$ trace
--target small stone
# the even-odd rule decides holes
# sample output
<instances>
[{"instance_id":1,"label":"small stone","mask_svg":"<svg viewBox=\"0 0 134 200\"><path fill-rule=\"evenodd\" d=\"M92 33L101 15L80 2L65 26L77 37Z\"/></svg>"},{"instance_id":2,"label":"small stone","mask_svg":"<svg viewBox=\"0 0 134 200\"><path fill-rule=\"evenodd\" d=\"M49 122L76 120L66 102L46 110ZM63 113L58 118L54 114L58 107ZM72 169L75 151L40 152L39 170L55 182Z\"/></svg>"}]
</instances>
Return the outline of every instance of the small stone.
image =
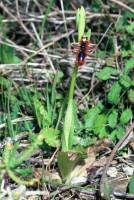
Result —
<instances>
[{"instance_id":1,"label":"small stone","mask_svg":"<svg viewBox=\"0 0 134 200\"><path fill-rule=\"evenodd\" d=\"M117 169L114 167L110 167L107 172L107 175L111 177L116 177L118 172L117 173Z\"/></svg>"},{"instance_id":2,"label":"small stone","mask_svg":"<svg viewBox=\"0 0 134 200\"><path fill-rule=\"evenodd\" d=\"M87 178L83 177L78 176L80 177L73 176L75 177L72 177L71 182L72 185L76 185L82 183L86 183L87 182Z\"/></svg>"},{"instance_id":3,"label":"small stone","mask_svg":"<svg viewBox=\"0 0 134 200\"><path fill-rule=\"evenodd\" d=\"M124 166L123 168L123 172L124 171L126 175L131 176L132 176L134 172L134 168L128 166Z\"/></svg>"},{"instance_id":4,"label":"small stone","mask_svg":"<svg viewBox=\"0 0 134 200\"><path fill-rule=\"evenodd\" d=\"M114 160L110 163L113 165L117 165L118 161L117 163L117 160Z\"/></svg>"}]
</instances>

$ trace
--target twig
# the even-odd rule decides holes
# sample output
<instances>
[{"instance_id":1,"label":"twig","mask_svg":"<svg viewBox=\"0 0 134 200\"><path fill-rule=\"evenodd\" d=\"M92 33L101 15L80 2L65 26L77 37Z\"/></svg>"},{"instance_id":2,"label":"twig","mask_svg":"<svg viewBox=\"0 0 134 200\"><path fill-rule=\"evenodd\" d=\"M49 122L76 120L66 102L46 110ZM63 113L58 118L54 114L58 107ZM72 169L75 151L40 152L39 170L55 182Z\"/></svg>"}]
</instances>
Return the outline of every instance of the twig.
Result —
<instances>
[{"instance_id":1,"label":"twig","mask_svg":"<svg viewBox=\"0 0 134 200\"><path fill-rule=\"evenodd\" d=\"M111 27L113 23L111 23L108 27L104 34L97 45L93 51L94 52L98 47L101 43L107 33Z\"/></svg>"},{"instance_id":2,"label":"twig","mask_svg":"<svg viewBox=\"0 0 134 200\"><path fill-rule=\"evenodd\" d=\"M50 42L34 53L25 59L20 63L18 65L24 64L25 63L31 58L37 55L41 52L48 47L51 47L49 46L54 45L54 43L65 37L66 37L67 33L66 33L62 35L57 37L54 41ZM75 30L71 30L68 34L69 35L71 35L74 31Z\"/></svg>"},{"instance_id":3,"label":"twig","mask_svg":"<svg viewBox=\"0 0 134 200\"><path fill-rule=\"evenodd\" d=\"M12 124L16 124L16 123L24 121L24 120L23 116L22 118L19 118L12 120L11 121ZM31 121L35 119L31 116L25 116L25 120L27 121ZM0 124L0 129L6 126L6 123L2 123L4 124Z\"/></svg>"},{"instance_id":4,"label":"twig","mask_svg":"<svg viewBox=\"0 0 134 200\"><path fill-rule=\"evenodd\" d=\"M57 152L59 151L60 147L57 147L55 151L51 157L47 165L45 170L48 171L50 168L50 166L54 159Z\"/></svg>"},{"instance_id":5,"label":"twig","mask_svg":"<svg viewBox=\"0 0 134 200\"><path fill-rule=\"evenodd\" d=\"M35 27L34 23L31 22L31 25L36 36L38 43L39 47L42 48L43 48L43 45L38 33L37 32L36 28ZM53 64L52 59L51 61L50 57L46 56L48 55L47 50L44 49L43 52L47 55L43 57L49 62L49 63L54 73L55 75L56 73L56 71Z\"/></svg>"},{"instance_id":6,"label":"twig","mask_svg":"<svg viewBox=\"0 0 134 200\"><path fill-rule=\"evenodd\" d=\"M125 8L131 12L134 13L134 9L133 9L122 2L120 1L114 0L110 0L110 1L115 3Z\"/></svg>"},{"instance_id":7,"label":"twig","mask_svg":"<svg viewBox=\"0 0 134 200\"><path fill-rule=\"evenodd\" d=\"M134 199L134 194L129 194L122 192L114 192L114 195L118 197L122 197L124 199L132 199L130 200Z\"/></svg>"},{"instance_id":8,"label":"twig","mask_svg":"<svg viewBox=\"0 0 134 200\"><path fill-rule=\"evenodd\" d=\"M112 161L115 154L119 148L128 136L134 127L134 121L132 124L128 129L125 134L122 138L115 146L110 155L108 160L107 165L106 165L101 178L100 183L100 188L101 196L104 197L105 193L105 187L104 189L105 183L105 177L108 169Z\"/></svg>"},{"instance_id":9,"label":"twig","mask_svg":"<svg viewBox=\"0 0 134 200\"><path fill-rule=\"evenodd\" d=\"M60 0L60 2L62 10L63 19L66 32L66 33L68 33L68 29L67 26L65 15L63 2L64 1ZM68 45L70 49L70 43L69 36L68 34L67 35Z\"/></svg>"},{"instance_id":10,"label":"twig","mask_svg":"<svg viewBox=\"0 0 134 200\"><path fill-rule=\"evenodd\" d=\"M32 35L25 25L21 19L20 13L19 10L18 0L16 0L16 7L17 13L18 21L22 27L34 41L36 41L35 37Z\"/></svg>"},{"instance_id":11,"label":"twig","mask_svg":"<svg viewBox=\"0 0 134 200\"><path fill-rule=\"evenodd\" d=\"M84 189L82 187L86 184L84 183L80 183L82 184L77 184L73 186L74 185L69 186L65 186L61 188L60 188L53 192L46 198L47 200L53 197L54 196L56 196L61 193L73 188L77 189L81 189L79 190ZM91 192L89 191L88 191L89 193ZM92 190L91 193L92 195ZM80 187L79 188L79 186L80 186Z\"/></svg>"}]
</instances>

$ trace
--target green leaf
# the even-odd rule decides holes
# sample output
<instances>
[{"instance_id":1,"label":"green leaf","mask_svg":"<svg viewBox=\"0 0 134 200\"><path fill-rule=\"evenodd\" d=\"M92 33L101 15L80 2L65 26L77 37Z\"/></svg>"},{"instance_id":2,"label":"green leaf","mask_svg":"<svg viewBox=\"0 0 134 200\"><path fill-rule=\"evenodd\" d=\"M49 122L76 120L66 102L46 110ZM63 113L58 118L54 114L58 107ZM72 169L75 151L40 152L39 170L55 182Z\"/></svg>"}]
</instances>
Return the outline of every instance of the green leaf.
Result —
<instances>
[{"instance_id":1,"label":"green leaf","mask_svg":"<svg viewBox=\"0 0 134 200\"><path fill-rule=\"evenodd\" d=\"M96 75L99 79L104 80L108 80L109 79L111 74L116 74L117 73L115 69L109 67L105 67L101 72L96 72Z\"/></svg>"},{"instance_id":2,"label":"green leaf","mask_svg":"<svg viewBox=\"0 0 134 200\"><path fill-rule=\"evenodd\" d=\"M60 80L64 77L64 73L62 71L58 71L57 82L57 83L61 83L62 80Z\"/></svg>"},{"instance_id":3,"label":"green leaf","mask_svg":"<svg viewBox=\"0 0 134 200\"><path fill-rule=\"evenodd\" d=\"M129 88L131 86L132 82L129 76L125 75L121 75L123 76L120 76L119 81L121 85L125 88Z\"/></svg>"},{"instance_id":4,"label":"green leaf","mask_svg":"<svg viewBox=\"0 0 134 200\"><path fill-rule=\"evenodd\" d=\"M129 194L134 194L134 173L131 177L129 184Z\"/></svg>"},{"instance_id":5,"label":"green leaf","mask_svg":"<svg viewBox=\"0 0 134 200\"><path fill-rule=\"evenodd\" d=\"M116 134L116 136L119 140L123 138L121 137L123 137L125 133L125 130L122 126L118 126Z\"/></svg>"},{"instance_id":6,"label":"green leaf","mask_svg":"<svg viewBox=\"0 0 134 200\"><path fill-rule=\"evenodd\" d=\"M1 44L0 47L0 59L1 63L6 64L11 64L9 63L14 64L16 64L21 62L21 60L16 56L14 54L11 47L8 46L4 44Z\"/></svg>"},{"instance_id":7,"label":"green leaf","mask_svg":"<svg viewBox=\"0 0 134 200\"><path fill-rule=\"evenodd\" d=\"M64 124L63 128L62 143L62 150L71 150L73 142L74 132L74 124L73 109L73 99L70 99L68 103L67 111L66 111Z\"/></svg>"},{"instance_id":8,"label":"green leaf","mask_svg":"<svg viewBox=\"0 0 134 200\"><path fill-rule=\"evenodd\" d=\"M78 41L80 41L82 36L83 36L85 29L85 25L86 15L85 10L83 6L80 7L82 8L78 8L76 15L76 24L78 31Z\"/></svg>"},{"instance_id":9,"label":"green leaf","mask_svg":"<svg viewBox=\"0 0 134 200\"><path fill-rule=\"evenodd\" d=\"M70 151L66 151L68 152L60 151L62 152L58 152L58 154L57 158L58 164L63 180L66 180L68 182L70 181L71 175L72 172L77 162L82 158L82 154L80 152Z\"/></svg>"},{"instance_id":10,"label":"green leaf","mask_svg":"<svg viewBox=\"0 0 134 200\"><path fill-rule=\"evenodd\" d=\"M34 142L38 140L38 135L34 134L30 134L29 137L33 142L34 140Z\"/></svg>"},{"instance_id":11,"label":"green leaf","mask_svg":"<svg viewBox=\"0 0 134 200\"><path fill-rule=\"evenodd\" d=\"M126 50L122 51L122 57L128 57L126 56L133 57L133 51L134 49L130 49L132 50ZM133 44L131 48L133 48L134 45Z\"/></svg>"},{"instance_id":12,"label":"green leaf","mask_svg":"<svg viewBox=\"0 0 134 200\"><path fill-rule=\"evenodd\" d=\"M130 69L134 68L134 58L129 58L131 59L127 60L126 64L125 62L124 74L127 75L129 74Z\"/></svg>"},{"instance_id":13,"label":"green leaf","mask_svg":"<svg viewBox=\"0 0 134 200\"><path fill-rule=\"evenodd\" d=\"M116 126L117 122L118 113L117 112L114 108L108 117L108 122L110 127L113 128Z\"/></svg>"},{"instance_id":14,"label":"green leaf","mask_svg":"<svg viewBox=\"0 0 134 200\"><path fill-rule=\"evenodd\" d=\"M17 151L19 146L19 142L16 142L14 145L12 150L10 154L10 158L9 163L12 162L15 160L17 155L16 154ZM11 164L9 164L9 165L10 165Z\"/></svg>"},{"instance_id":15,"label":"green leaf","mask_svg":"<svg viewBox=\"0 0 134 200\"><path fill-rule=\"evenodd\" d=\"M134 43L129 44L131 45L131 50L134 50Z\"/></svg>"},{"instance_id":16,"label":"green leaf","mask_svg":"<svg viewBox=\"0 0 134 200\"><path fill-rule=\"evenodd\" d=\"M102 103L103 102L99 101L98 102L97 108L98 107L100 111L102 111L106 108L105 107Z\"/></svg>"},{"instance_id":17,"label":"green leaf","mask_svg":"<svg viewBox=\"0 0 134 200\"><path fill-rule=\"evenodd\" d=\"M108 102L111 104L116 105L118 103L120 95L121 90L121 86L120 86L119 82L115 82L112 87L108 94Z\"/></svg>"},{"instance_id":18,"label":"green leaf","mask_svg":"<svg viewBox=\"0 0 134 200\"><path fill-rule=\"evenodd\" d=\"M124 13L124 17L128 22L128 18L133 18L133 13L130 11L125 11ZM133 1L132 0L132 2L133 2Z\"/></svg>"},{"instance_id":19,"label":"green leaf","mask_svg":"<svg viewBox=\"0 0 134 200\"><path fill-rule=\"evenodd\" d=\"M93 107L93 108L87 110L87 113L84 117L85 123L84 128L85 126L85 129L90 131L93 130L93 125L96 119L96 118L98 115L100 111L101 110L97 107Z\"/></svg>"},{"instance_id":20,"label":"green leaf","mask_svg":"<svg viewBox=\"0 0 134 200\"><path fill-rule=\"evenodd\" d=\"M33 107L32 103L33 101L33 99L30 89L29 89L24 86L25 87L21 87L19 91L18 90L21 100L23 100L28 107L31 106L29 107Z\"/></svg>"},{"instance_id":21,"label":"green leaf","mask_svg":"<svg viewBox=\"0 0 134 200\"><path fill-rule=\"evenodd\" d=\"M106 66L110 66L111 67L112 66L114 61L114 57L112 58L107 58L105 62L106 62ZM114 68L115 72L118 72L115 70Z\"/></svg>"},{"instance_id":22,"label":"green leaf","mask_svg":"<svg viewBox=\"0 0 134 200\"><path fill-rule=\"evenodd\" d=\"M100 130L99 135L100 140L101 139L105 137L108 137L109 133L107 130L107 127L102 127Z\"/></svg>"},{"instance_id":23,"label":"green leaf","mask_svg":"<svg viewBox=\"0 0 134 200\"><path fill-rule=\"evenodd\" d=\"M33 99L34 103L34 107L36 115L38 122L38 124L40 128L43 127L44 129L45 126L49 126L51 122L50 118L47 112L44 107L44 105L40 102L36 96L34 96Z\"/></svg>"},{"instance_id":24,"label":"green leaf","mask_svg":"<svg viewBox=\"0 0 134 200\"><path fill-rule=\"evenodd\" d=\"M44 135L44 139L47 144L54 147L58 147L60 144L60 140L58 139L59 135L59 130L54 129L50 128L45 128L41 130L40 133L43 137Z\"/></svg>"},{"instance_id":25,"label":"green leaf","mask_svg":"<svg viewBox=\"0 0 134 200\"><path fill-rule=\"evenodd\" d=\"M127 57L129 55L129 51L128 50L124 50L123 52L122 50L122 57Z\"/></svg>"},{"instance_id":26,"label":"green leaf","mask_svg":"<svg viewBox=\"0 0 134 200\"><path fill-rule=\"evenodd\" d=\"M74 152L80 152L82 155L82 159L86 159L87 157L87 153L83 147L82 145L78 144L74 150L76 151Z\"/></svg>"},{"instance_id":27,"label":"green leaf","mask_svg":"<svg viewBox=\"0 0 134 200\"><path fill-rule=\"evenodd\" d=\"M126 26L126 29L128 33L133 33L134 29L134 23L133 21L130 25Z\"/></svg>"},{"instance_id":28,"label":"green leaf","mask_svg":"<svg viewBox=\"0 0 134 200\"><path fill-rule=\"evenodd\" d=\"M33 174L34 173L34 169L31 167L26 167L28 168L20 169L20 168L13 170L17 173L18 173L23 176L26 177Z\"/></svg>"},{"instance_id":29,"label":"green leaf","mask_svg":"<svg viewBox=\"0 0 134 200\"><path fill-rule=\"evenodd\" d=\"M10 85L10 81L5 78L3 78L0 74L0 85L4 86L7 90Z\"/></svg>"},{"instance_id":30,"label":"green leaf","mask_svg":"<svg viewBox=\"0 0 134 200\"><path fill-rule=\"evenodd\" d=\"M90 41L91 35L91 29L88 29L87 36L89 41Z\"/></svg>"},{"instance_id":31,"label":"green leaf","mask_svg":"<svg viewBox=\"0 0 134 200\"><path fill-rule=\"evenodd\" d=\"M110 200L111 199L110 196L110 188L108 184L108 180L106 176L104 178L104 195L102 196L104 196L106 200Z\"/></svg>"},{"instance_id":32,"label":"green leaf","mask_svg":"<svg viewBox=\"0 0 134 200\"><path fill-rule=\"evenodd\" d=\"M79 142L80 145L84 147L87 147L94 144L96 140L94 139L96 138L91 138L93 139L89 138L85 137L87 138L81 138Z\"/></svg>"},{"instance_id":33,"label":"green leaf","mask_svg":"<svg viewBox=\"0 0 134 200\"><path fill-rule=\"evenodd\" d=\"M113 130L110 134L109 137L115 144L116 142L116 138L118 137L116 137L118 134L118 130L117 129Z\"/></svg>"},{"instance_id":34,"label":"green leaf","mask_svg":"<svg viewBox=\"0 0 134 200\"><path fill-rule=\"evenodd\" d=\"M8 97L11 103L13 104L17 104L18 99L16 97L13 93L9 95L8 96ZM7 96L6 91L4 94L6 98Z\"/></svg>"},{"instance_id":35,"label":"green leaf","mask_svg":"<svg viewBox=\"0 0 134 200\"><path fill-rule=\"evenodd\" d=\"M96 54L97 58L102 58L106 55L106 51L98 51Z\"/></svg>"},{"instance_id":36,"label":"green leaf","mask_svg":"<svg viewBox=\"0 0 134 200\"><path fill-rule=\"evenodd\" d=\"M132 117L132 110L128 109L127 109L123 111L120 117L120 124L123 125L130 121L130 120Z\"/></svg>"},{"instance_id":37,"label":"green leaf","mask_svg":"<svg viewBox=\"0 0 134 200\"><path fill-rule=\"evenodd\" d=\"M100 132L102 137L102 132L105 131L104 128L106 124L107 120L107 115L103 114L101 114L97 116L95 121L94 124L94 129L93 129L95 134L98 135Z\"/></svg>"},{"instance_id":38,"label":"green leaf","mask_svg":"<svg viewBox=\"0 0 134 200\"><path fill-rule=\"evenodd\" d=\"M77 113L77 108L75 102L73 102L73 113L74 123L74 127L75 129L79 129L80 126Z\"/></svg>"},{"instance_id":39,"label":"green leaf","mask_svg":"<svg viewBox=\"0 0 134 200\"><path fill-rule=\"evenodd\" d=\"M131 103L134 104L134 89L130 89L128 92L128 98Z\"/></svg>"}]
</instances>

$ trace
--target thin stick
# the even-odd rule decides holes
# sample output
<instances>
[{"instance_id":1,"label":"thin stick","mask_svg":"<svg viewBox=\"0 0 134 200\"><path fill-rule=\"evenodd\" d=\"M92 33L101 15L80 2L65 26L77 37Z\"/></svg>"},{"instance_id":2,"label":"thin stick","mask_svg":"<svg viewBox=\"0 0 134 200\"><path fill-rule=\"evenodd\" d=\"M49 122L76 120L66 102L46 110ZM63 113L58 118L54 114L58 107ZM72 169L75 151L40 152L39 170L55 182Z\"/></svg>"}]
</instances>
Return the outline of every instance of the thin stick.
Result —
<instances>
[{"instance_id":1,"label":"thin stick","mask_svg":"<svg viewBox=\"0 0 134 200\"><path fill-rule=\"evenodd\" d=\"M35 34L38 41L38 44L40 48L43 48L44 47L38 33L37 32L37 31L33 22L31 22L31 25ZM54 73L55 75L56 73L56 71L53 64L52 60L51 60L49 56L48 58L48 54L46 50L45 49L43 50L46 55L46 56L43 57L49 62L49 63Z\"/></svg>"},{"instance_id":2,"label":"thin stick","mask_svg":"<svg viewBox=\"0 0 134 200\"><path fill-rule=\"evenodd\" d=\"M107 165L106 165L101 178L100 183L100 188L101 196L104 197L105 193L105 176L106 178L107 171L112 161L115 154L119 148L128 136L134 127L134 121L132 124L128 129L125 134L122 138L115 146L110 155L108 160Z\"/></svg>"},{"instance_id":3,"label":"thin stick","mask_svg":"<svg viewBox=\"0 0 134 200\"><path fill-rule=\"evenodd\" d=\"M25 25L21 19L20 13L19 10L18 0L16 0L16 7L17 13L18 21L22 27L34 41L36 41L35 37L32 35Z\"/></svg>"},{"instance_id":4,"label":"thin stick","mask_svg":"<svg viewBox=\"0 0 134 200\"><path fill-rule=\"evenodd\" d=\"M60 1L60 2L62 10L63 19L66 32L66 33L68 33L68 31L66 21L64 9L63 1L61 0ZM70 49L70 44L69 35L67 34L67 38L69 47Z\"/></svg>"},{"instance_id":5,"label":"thin stick","mask_svg":"<svg viewBox=\"0 0 134 200\"><path fill-rule=\"evenodd\" d=\"M110 1L115 3L119 5L133 13L134 13L134 9L133 9L122 2L120 1L114 0L110 0Z\"/></svg>"},{"instance_id":6,"label":"thin stick","mask_svg":"<svg viewBox=\"0 0 134 200\"><path fill-rule=\"evenodd\" d=\"M98 48L98 47L104 38L107 33L111 27L113 23L111 23L108 27L106 31L102 37L99 42L95 48L95 49ZM93 51L94 51L94 50L93 49Z\"/></svg>"}]
</instances>

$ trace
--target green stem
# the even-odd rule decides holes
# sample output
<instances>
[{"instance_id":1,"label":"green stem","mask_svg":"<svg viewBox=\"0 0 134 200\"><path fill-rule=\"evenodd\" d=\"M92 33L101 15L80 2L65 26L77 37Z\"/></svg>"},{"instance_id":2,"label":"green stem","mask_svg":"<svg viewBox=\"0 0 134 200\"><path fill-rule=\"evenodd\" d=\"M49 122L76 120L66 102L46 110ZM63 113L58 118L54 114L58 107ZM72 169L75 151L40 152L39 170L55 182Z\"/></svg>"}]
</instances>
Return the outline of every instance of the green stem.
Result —
<instances>
[{"instance_id":1,"label":"green stem","mask_svg":"<svg viewBox=\"0 0 134 200\"><path fill-rule=\"evenodd\" d=\"M76 81L76 78L78 70L78 64L76 63L73 71L71 83L70 87L69 96L69 100L73 99L74 94L74 90Z\"/></svg>"},{"instance_id":2,"label":"green stem","mask_svg":"<svg viewBox=\"0 0 134 200\"><path fill-rule=\"evenodd\" d=\"M48 6L48 7L44 16L44 18L41 25L39 29L39 36L41 36L41 34L45 25L48 15L52 6L54 2L54 0L50 0Z\"/></svg>"},{"instance_id":3,"label":"green stem","mask_svg":"<svg viewBox=\"0 0 134 200\"><path fill-rule=\"evenodd\" d=\"M21 185L25 185L30 186L34 185L35 183L39 183L39 179L35 178L34 178L30 180L23 180L21 179L16 175L15 174L11 169L7 167L6 169L8 174L13 181Z\"/></svg>"}]
</instances>

